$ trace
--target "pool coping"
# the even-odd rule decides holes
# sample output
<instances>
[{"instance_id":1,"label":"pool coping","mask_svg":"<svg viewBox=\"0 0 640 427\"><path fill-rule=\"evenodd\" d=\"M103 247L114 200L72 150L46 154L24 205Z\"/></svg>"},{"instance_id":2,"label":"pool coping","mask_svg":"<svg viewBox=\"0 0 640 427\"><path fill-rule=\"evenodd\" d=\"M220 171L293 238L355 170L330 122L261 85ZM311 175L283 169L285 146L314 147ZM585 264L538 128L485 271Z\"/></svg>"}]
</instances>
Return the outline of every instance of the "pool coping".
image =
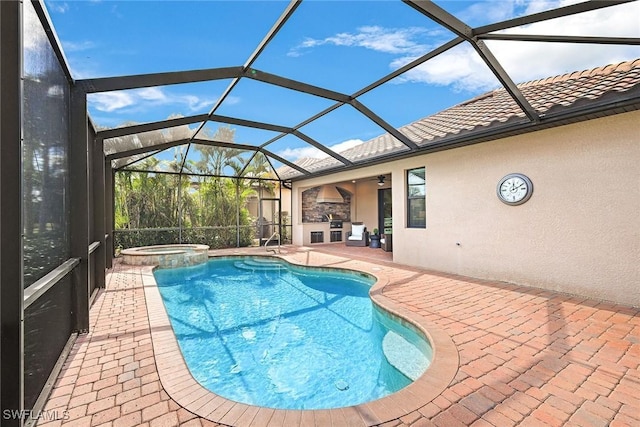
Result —
<instances>
[{"instance_id":1,"label":"pool coping","mask_svg":"<svg viewBox=\"0 0 640 427\"><path fill-rule=\"evenodd\" d=\"M268 408L232 401L207 390L194 379L185 363L153 274L154 266L142 266L142 277L156 365L160 381L166 393L178 404L194 414L214 422L228 425L247 426L264 423L276 415L283 420L298 420L298 424L304 424L304 420L325 419L337 425L370 426L395 420L423 407L443 392L456 375L459 364L458 351L450 336L434 323L410 311L383 295L384 288L390 281L385 271L364 271L361 261L356 266L336 268L371 274L377 278L369 293L373 302L385 312L411 324L428 338L433 349L433 358L429 368L414 382L397 392L379 399L353 406L321 410L289 410ZM293 265L334 268L323 264L306 265L275 255ZM272 256L268 255L251 255L256 256Z\"/></svg>"}]
</instances>

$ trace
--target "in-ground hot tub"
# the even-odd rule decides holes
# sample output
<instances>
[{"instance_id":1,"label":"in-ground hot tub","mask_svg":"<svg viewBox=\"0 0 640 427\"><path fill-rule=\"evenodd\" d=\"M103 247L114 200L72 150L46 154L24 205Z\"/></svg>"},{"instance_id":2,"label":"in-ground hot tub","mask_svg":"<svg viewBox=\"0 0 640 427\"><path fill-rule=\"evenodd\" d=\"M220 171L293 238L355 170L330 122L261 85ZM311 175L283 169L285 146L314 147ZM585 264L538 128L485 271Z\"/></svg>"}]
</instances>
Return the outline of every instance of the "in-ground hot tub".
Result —
<instances>
[{"instance_id":1,"label":"in-ground hot tub","mask_svg":"<svg viewBox=\"0 0 640 427\"><path fill-rule=\"evenodd\" d=\"M157 265L162 268L171 268L191 266L206 263L208 260L208 254L209 246L197 244L174 244L170 245L158 245L132 248L123 250L121 253L124 263L130 265Z\"/></svg>"}]
</instances>

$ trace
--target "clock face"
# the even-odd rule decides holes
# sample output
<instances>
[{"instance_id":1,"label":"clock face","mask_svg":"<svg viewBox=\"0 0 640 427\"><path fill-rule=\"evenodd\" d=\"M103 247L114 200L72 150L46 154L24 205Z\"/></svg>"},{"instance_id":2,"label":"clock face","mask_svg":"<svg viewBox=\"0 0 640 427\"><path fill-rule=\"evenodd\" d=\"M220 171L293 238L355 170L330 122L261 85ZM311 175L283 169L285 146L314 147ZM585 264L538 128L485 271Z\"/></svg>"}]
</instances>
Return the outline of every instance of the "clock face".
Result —
<instances>
[{"instance_id":1,"label":"clock face","mask_svg":"<svg viewBox=\"0 0 640 427\"><path fill-rule=\"evenodd\" d=\"M510 174L501 179L497 187L497 193L500 200L509 205L518 205L527 201L531 196L533 189L532 183L526 175L518 174Z\"/></svg>"}]
</instances>

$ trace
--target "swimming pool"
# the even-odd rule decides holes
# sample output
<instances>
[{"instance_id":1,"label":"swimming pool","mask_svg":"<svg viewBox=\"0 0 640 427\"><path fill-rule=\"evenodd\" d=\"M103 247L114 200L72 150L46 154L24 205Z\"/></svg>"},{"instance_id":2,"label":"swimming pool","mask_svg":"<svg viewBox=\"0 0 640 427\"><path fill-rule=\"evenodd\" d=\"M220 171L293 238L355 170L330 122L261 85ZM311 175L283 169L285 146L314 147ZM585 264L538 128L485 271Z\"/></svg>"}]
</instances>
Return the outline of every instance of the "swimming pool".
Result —
<instances>
[{"instance_id":1,"label":"swimming pool","mask_svg":"<svg viewBox=\"0 0 640 427\"><path fill-rule=\"evenodd\" d=\"M427 368L431 355L431 349L426 341L411 328L400 324L373 305L368 294L375 278L363 273L295 266L275 258L228 257L212 260L202 266L155 271L155 277L183 356L193 376L206 388L219 395L238 402L275 408L300 409L323 409L349 406L373 400L396 392L409 384Z\"/></svg>"}]
</instances>

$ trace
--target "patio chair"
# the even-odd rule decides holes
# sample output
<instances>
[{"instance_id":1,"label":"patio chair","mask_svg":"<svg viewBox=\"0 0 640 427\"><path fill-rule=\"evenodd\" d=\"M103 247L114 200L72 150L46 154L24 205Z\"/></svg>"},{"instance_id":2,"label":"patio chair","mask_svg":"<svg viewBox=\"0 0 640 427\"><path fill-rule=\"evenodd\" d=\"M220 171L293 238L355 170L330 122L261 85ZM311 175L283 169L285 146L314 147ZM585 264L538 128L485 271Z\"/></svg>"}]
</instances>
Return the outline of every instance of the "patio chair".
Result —
<instances>
[{"instance_id":1,"label":"patio chair","mask_svg":"<svg viewBox=\"0 0 640 427\"><path fill-rule=\"evenodd\" d=\"M393 251L392 250L392 234L382 234L380 239L381 247L384 251L389 252Z\"/></svg>"},{"instance_id":2,"label":"patio chair","mask_svg":"<svg viewBox=\"0 0 640 427\"><path fill-rule=\"evenodd\" d=\"M355 246L364 247L369 245L369 233L366 228L362 222L353 222L351 231L347 232L346 237L346 246Z\"/></svg>"}]
</instances>

